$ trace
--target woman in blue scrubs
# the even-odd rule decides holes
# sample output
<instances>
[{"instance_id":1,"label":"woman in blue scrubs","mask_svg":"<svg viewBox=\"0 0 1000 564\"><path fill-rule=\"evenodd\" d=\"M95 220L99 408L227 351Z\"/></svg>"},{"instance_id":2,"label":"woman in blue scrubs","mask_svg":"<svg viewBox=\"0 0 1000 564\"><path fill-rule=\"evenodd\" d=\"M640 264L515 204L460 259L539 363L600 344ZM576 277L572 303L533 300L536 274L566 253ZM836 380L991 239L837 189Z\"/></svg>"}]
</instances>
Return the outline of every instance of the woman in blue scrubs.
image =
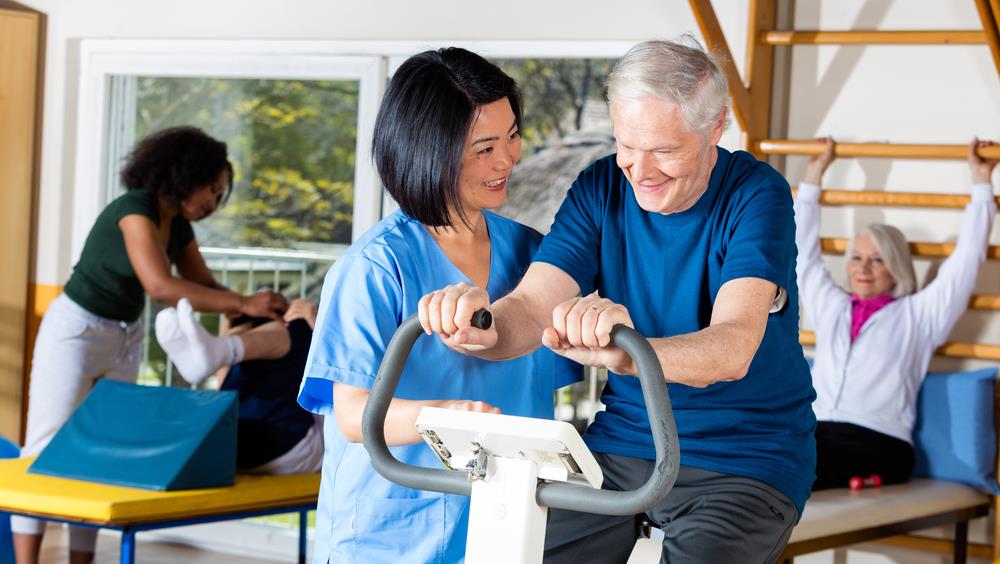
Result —
<instances>
[{"instance_id":1,"label":"woman in blue scrubs","mask_svg":"<svg viewBox=\"0 0 1000 564\"><path fill-rule=\"evenodd\" d=\"M460 48L423 52L407 60L394 75L383 100L375 126L373 154L383 184L401 208L367 231L332 267L325 280L317 323L298 401L304 408L326 416L324 465L316 525L314 563L460 562L464 559L469 497L410 489L389 482L374 471L362 443L361 416L389 340L402 321L417 312L419 299L438 288L462 282L483 288L495 299L516 287L542 237L534 230L489 212L505 203L508 177L520 156L521 100L514 80L483 58ZM423 405L551 419L556 381L554 356L548 350L507 362L484 361L450 351L436 337L417 340L402 375L386 421L386 439L395 457L410 464L439 469L440 463L415 432L414 422Z\"/></svg>"}]
</instances>

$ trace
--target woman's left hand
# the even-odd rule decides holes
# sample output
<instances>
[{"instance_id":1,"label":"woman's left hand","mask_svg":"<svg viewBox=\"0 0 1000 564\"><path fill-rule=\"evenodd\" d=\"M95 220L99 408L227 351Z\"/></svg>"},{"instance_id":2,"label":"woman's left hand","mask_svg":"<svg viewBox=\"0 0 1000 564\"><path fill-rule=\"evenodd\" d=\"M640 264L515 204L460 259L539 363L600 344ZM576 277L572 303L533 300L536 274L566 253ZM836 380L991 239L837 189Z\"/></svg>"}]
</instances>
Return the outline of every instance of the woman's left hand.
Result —
<instances>
[{"instance_id":1,"label":"woman's left hand","mask_svg":"<svg viewBox=\"0 0 1000 564\"><path fill-rule=\"evenodd\" d=\"M968 160L973 184L987 184L991 183L991 177L993 170L1000 161L993 159L986 159L978 155L977 150L981 148L997 145L997 142L990 140L980 140L974 137L969 146Z\"/></svg>"},{"instance_id":2,"label":"woman's left hand","mask_svg":"<svg viewBox=\"0 0 1000 564\"><path fill-rule=\"evenodd\" d=\"M823 176L829 166L835 158L836 143L831 136L817 138L817 141L824 143L824 151L817 155L812 156L807 163L803 178L803 182L816 185L821 185Z\"/></svg>"},{"instance_id":3,"label":"woman's left hand","mask_svg":"<svg viewBox=\"0 0 1000 564\"><path fill-rule=\"evenodd\" d=\"M587 296L572 299L557 306L553 311L553 325L543 331L542 340L543 344L558 354L585 365L605 367L618 374L629 375L636 373L632 359L621 349L611 345L611 331L614 326L621 324L635 328L626 307L599 296L596 292Z\"/></svg>"}]
</instances>

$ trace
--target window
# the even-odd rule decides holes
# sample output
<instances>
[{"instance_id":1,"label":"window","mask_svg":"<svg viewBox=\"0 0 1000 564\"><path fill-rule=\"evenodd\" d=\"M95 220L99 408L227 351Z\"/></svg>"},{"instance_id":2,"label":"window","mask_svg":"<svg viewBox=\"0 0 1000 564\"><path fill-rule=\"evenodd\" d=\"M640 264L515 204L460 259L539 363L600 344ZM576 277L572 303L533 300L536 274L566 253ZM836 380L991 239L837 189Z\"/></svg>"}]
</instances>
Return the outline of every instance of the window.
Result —
<instances>
[{"instance_id":1,"label":"window","mask_svg":"<svg viewBox=\"0 0 1000 564\"><path fill-rule=\"evenodd\" d=\"M518 82L523 100L522 136L523 140L522 159L510 177L508 200L499 212L544 233L548 231L557 210L576 175L589 163L615 151L608 108L603 91L605 81L615 60L607 58L497 58L493 61Z\"/></svg>"},{"instance_id":2,"label":"window","mask_svg":"<svg viewBox=\"0 0 1000 564\"><path fill-rule=\"evenodd\" d=\"M372 125L384 82L384 57L337 57L308 44L253 42L89 41L83 42L80 111L73 237L74 258L78 254L91 224L103 206L120 193L118 174L127 154L137 140L154 131L181 124L198 126L227 144L234 167L234 191L226 207L194 226L206 261L223 284L243 293L269 286L292 296L317 296L325 269L352 239L377 221L381 211L374 171L369 159L356 157L369 153ZM142 383L174 385L172 370L154 338L144 340ZM218 316L205 316L203 324L217 331ZM145 322L149 336L155 310L147 310Z\"/></svg>"},{"instance_id":3,"label":"window","mask_svg":"<svg viewBox=\"0 0 1000 564\"><path fill-rule=\"evenodd\" d=\"M96 216L118 189L117 176L124 156L136 140L152 130L183 123L199 126L229 144L240 185L227 211L200 227L199 236L220 244L294 248L316 242L313 232L326 231L321 243L345 244L379 220L381 209L375 171L366 155L370 152L372 126L385 81L385 56L334 56L325 46L307 42L179 41L134 41L88 40L81 43L81 74L72 240L74 262ZM256 193L286 198L283 216L253 203ZM318 210L304 203L320 194L325 202Z\"/></svg>"},{"instance_id":4,"label":"window","mask_svg":"<svg viewBox=\"0 0 1000 564\"><path fill-rule=\"evenodd\" d=\"M130 148L135 141L164 128L182 125L195 125L228 145L234 168L234 190L227 204L209 218L194 224L200 245L214 247L310 248L317 251L317 245L350 244L352 229L359 81L260 79L234 79L138 76L115 77L112 89L121 88L131 93L134 115L114 114L110 117L124 120L120 130L127 141L117 146ZM125 155L113 160L123 164Z\"/></svg>"}]
</instances>

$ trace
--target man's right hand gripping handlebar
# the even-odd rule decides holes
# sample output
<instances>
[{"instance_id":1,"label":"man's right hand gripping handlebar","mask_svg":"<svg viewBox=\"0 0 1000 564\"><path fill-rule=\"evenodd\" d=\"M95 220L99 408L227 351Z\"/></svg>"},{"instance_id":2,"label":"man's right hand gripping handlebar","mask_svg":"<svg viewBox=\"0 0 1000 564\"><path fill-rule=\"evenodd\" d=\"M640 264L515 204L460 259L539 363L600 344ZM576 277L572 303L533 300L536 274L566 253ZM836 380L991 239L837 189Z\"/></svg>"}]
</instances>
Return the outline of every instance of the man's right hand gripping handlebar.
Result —
<instances>
[{"instance_id":1,"label":"man's right hand gripping handlebar","mask_svg":"<svg viewBox=\"0 0 1000 564\"><path fill-rule=\"evenodd\" d=\"M458 283L430 293L422 297L418 304L418 316L421 326L427 334L437 333L446 346L458 352L469 354L494 347L499 339L494 324L484 324L485 329L478 328L472 323L475 313L482 309L488 313L491 302L488 293L481 288L465 283Z\"/></svg>"}]
</instances>

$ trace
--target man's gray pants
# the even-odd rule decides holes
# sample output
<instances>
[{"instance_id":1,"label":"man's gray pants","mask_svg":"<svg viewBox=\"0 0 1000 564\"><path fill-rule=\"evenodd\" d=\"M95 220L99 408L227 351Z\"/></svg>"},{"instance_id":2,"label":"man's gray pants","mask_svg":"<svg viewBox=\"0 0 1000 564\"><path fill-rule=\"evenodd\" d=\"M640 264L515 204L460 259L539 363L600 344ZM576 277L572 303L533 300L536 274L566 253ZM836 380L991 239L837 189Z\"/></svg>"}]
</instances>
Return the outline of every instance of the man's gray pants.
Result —
<instances>
[{"instance_id":1,"label":"man's gray pants","mask_svg":"<svg viewBox=\"0 0 1000 564\"><path fill-rule=\"evenodd\" d=\"M626 563L638 538L640 522L645 519L664 532L661 563L748 564L774 562L780 555L799 516L797 508L786 496L762 481L689 467L681 465L676 483L666 498L644 515L632 516L609 516L550 509L545 542L545 564ZM652 472L653 461L603 453L593 453L604 473L604 489L629 491L641 486Z\"/></svg>"}]
</instances>

